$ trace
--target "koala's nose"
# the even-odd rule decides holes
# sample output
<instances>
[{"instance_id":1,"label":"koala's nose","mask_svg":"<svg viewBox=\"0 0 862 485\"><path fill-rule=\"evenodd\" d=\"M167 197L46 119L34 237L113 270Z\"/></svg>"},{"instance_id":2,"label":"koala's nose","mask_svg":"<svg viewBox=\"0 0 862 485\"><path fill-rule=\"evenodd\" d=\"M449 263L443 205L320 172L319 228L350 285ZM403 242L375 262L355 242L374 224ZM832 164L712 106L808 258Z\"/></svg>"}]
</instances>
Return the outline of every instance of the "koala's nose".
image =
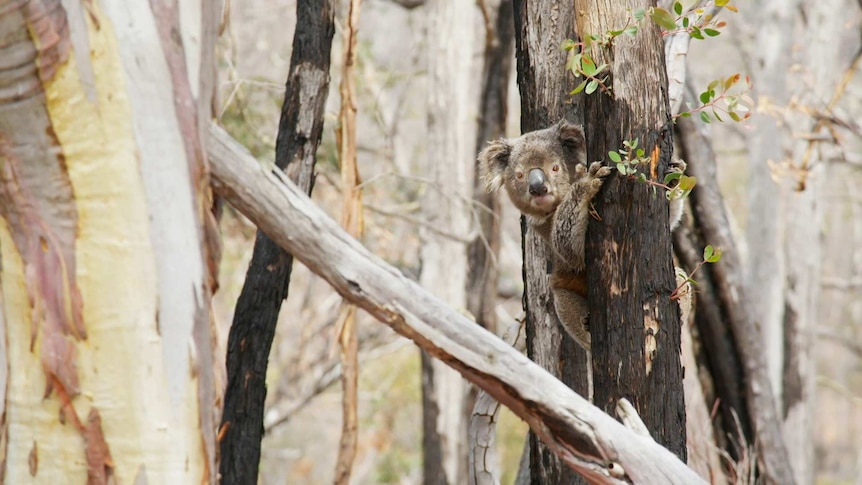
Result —
<instances>
[{"instance_id":1,"label":"koala's nose","mask_svg":"<svg viewBox=\"0 0 862 485\"><path fill-rule=\"evenodd\" d=\"M540 168L536 168L529 171L528 179L529 193L533 196L544 196L548 191L546 184L546 180L544 172Z\"/></svg>"}]
</instances>

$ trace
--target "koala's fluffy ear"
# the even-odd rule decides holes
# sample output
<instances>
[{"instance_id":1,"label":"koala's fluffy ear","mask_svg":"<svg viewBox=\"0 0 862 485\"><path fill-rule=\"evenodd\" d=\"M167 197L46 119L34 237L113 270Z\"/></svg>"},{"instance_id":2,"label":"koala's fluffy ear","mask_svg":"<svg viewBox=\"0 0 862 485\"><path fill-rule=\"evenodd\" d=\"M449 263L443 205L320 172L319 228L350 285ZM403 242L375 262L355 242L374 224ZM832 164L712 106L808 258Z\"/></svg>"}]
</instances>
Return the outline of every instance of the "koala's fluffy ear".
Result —
<instances>
[{"instance_id":1,"label":"koala's fluffy ear","mask_svg":"<svg viewBox=\"0 0 862 485\"><path fill-rule=\"evenodd\" d=\"M559 131L559 135L561 143L564 147L578 152L579 156L578 163L586 163L586 143L583 128L579 125L568 122L564 117L557 125Z\"/></svg>"},{"instance_id":2,"label":"koala's fluffy ear","mask_svg":"<svg viewBox=\"0 0 862 485\"><path fill-rule=\"evenodd\" d=\"M478 159L480 175L485 187L486 191L493 192L499 189L503 184L505 171L509 165L509 160L512 148L511 142L506 139L499 139L490 142L478 155Z\"/></svg>"}]
</instances>

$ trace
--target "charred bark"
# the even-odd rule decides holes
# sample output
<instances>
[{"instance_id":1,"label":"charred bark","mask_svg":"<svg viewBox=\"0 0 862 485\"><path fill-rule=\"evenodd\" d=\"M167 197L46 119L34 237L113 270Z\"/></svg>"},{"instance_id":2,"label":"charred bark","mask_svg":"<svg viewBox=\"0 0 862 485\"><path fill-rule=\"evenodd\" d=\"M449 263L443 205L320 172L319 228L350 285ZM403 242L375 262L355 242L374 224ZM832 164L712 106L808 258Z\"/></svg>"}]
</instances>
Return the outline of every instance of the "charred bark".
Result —
<instances>
[{"instance_id":1,"label":"charred bark","mask_svg":"<svg viewBox=\"0 0 862 485\"><path fill-rule=\"evenodd\" d=\"M592 349L592 363L595 405L611 413L619 399L625 397L634 405L654 439L686 460L685 407L682 383L680 317L676 303L669 298L676 286L673 266L666 197L633 178L616 176L609 180L595 200L595 207L602 221L591 219L587 235L586 251ZM595 45L590 54L597 63L608 63L612 74L607 83L611 88L610 96L599 91L585 97L584 115L588 152L592 159L602 159L609 150L620 151L625 140L637 140L651 162L637 167L650 181L661 182L673 152L672 131L668 100L668 85L662 38L658 25L649 21L641 24L636 38L617 37L610 47ZM635 9L653 7L655 2L636 0L613 2L576 0L580 38L620 27Z\"/></svg>"},{"instance_id":2,"label":"charred bark","mask_svg":"<svg viewBox=\"0 0 862 485\"><path fill-rule=\"evenodd\" d=\"M265 382L267 363L281 305L287 296L293 257L284 251L262 232L258 231L251 261L237 304L229 336L226 361L227 379L220 446L222 484L244 484L257 482L266 392ZM316 151L323 129L323 112L328 92L331 44L334 31L334 6L332 0L314 0L297 2L297 21L289 72L276 143L276 167L287 172L292 180L307 194L311 192Z\"/></svg>"},{"instance_id":3,"label":"charred bark","mask_svg":"<svg viewBox=\"0 0 862 485\"><path fill-rule=\"evenodd\" d=\"M580 123L582 114L580 106L567 97L569 90L565 68L567 56L559 47L563 39L575 37L575 21L573 8L561 8L558 2L547 0L532 2L514 0L514 11L518 84L521 96L521 131L527 132L548 127L563 117ZM583 396L589 396L586 353L565 333L557 320L548 284L549 266L549 253L545 242L535 233L527 228L522 216L523 277L525 283L524 306L527 316L526 334L528 357ZM559 484L582 483L580 477L565 467L557 457L531 432L530 437L530 467L531 483L552 483Z\"/></svg>"}]
</instances>

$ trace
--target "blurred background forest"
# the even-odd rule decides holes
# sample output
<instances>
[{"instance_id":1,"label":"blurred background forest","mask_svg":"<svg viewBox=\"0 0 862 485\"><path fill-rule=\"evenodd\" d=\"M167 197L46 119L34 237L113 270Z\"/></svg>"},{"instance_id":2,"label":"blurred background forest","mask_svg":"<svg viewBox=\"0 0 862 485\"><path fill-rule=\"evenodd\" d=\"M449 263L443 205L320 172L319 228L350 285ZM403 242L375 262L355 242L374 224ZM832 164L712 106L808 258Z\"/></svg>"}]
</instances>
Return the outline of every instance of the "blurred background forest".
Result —
<instances>
[{"instance_id":1,"label":"blurred background forest","mask_svg":"<svg viewBox=\"0 0 862 485\"><path fill-rule=\"evenodd\" d=\"M740 2L738 13L722 12L722 19L728 23L721 36L693 42L688 57L689 85L702 89L713 79L737 73L753 74L755 113L749 122L710 123L710 136L718 161L719 182L733 223L731 228L753 284L757 287L757 262L769 262L770 245L785 241L759 237L763 206L751 185L763 182L754 174L765 169L775 187L797 175L792 160L797 144L817 140L820 155L807 181L820 187L817 203L821 220L798 220L817 229L819 248L797 247L773 271L814 256L819 277L812 337L816 371L814 422L816 483L862 483L862 281L862 199L854 188L862 183L859 116L862 111L862 78L857 71L860 30L859 4L847 1L836 16L840 23L806 14L800 2ZM411 276L421 273L419 228L429 225L419 207L428 185L423 169L435 151L426 143L428 15L420 1L364 0L359 28L356 73L358 158L365 207L366 229L363 242L369 249ZM261 484L315 484L331 482L341 426L339 372L335 324L342 299L323 281L297 263L292 274L289 297L283 306L267 377L269 391L261 465ZM422 479L422 402L419 352L414 345L360 312L359 444L351 483L420 483ZM296 0L251 0L230 3L230 20L218 48L220 122L262 162L271 165L295 24ZM225 244L214 307L219 327L219 355L223 359L230 322L252 250L256 228L228 206L220 223ZM518 214L506 200L502 205L497 316L501 330L521 317L521 252ZM313 197L333 217L340 215L341 195L334 129L338 118L341 42L333 42L330 93ZM498 428L498 447L505 483L513 483L523 447L527 426L504 409ZM485 32L484 20L475 7L471 85L467 133L475 133ZM507 135L519 135L518 96L513 64L509 82ZM811 33L826 37L835 52L813 57L804 55ZM764 36L784 35L783 60L764 59ZM834 61L828 81L810 74L827 58ZM336 28L345 25L345 5L336 10ZM774 154L766 157L756 147L771 143ZM824 130L812 133L810 120L823 121ZM765 133L778 134L778 138L761 139ZM778 235L793 225L785 223ZM761 131L766 122L773 131Z\"/></svg>"}]
</instances>

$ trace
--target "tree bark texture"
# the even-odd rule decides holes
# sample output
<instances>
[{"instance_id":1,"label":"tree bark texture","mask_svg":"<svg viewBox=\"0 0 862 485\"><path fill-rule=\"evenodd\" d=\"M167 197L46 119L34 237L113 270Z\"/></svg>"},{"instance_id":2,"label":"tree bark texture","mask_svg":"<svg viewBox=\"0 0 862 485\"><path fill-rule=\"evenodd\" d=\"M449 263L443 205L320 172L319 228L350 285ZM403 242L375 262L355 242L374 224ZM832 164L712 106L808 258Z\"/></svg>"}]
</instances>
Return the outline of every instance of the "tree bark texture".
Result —
<instances>
[{"instance_id":1,"label":"tree bark texture","mask_svg":"<svg viewBox=\"0 0 862 485\"><path fill-rule=\"evenodd\" d=\"M282 302L286 299L293 259L262 232L258 230L252 257L237 304L229 336L226 360L227 378L224 413L222 419L220 449L222 484L257 483L266 392L265 381L268 358ZM331 44L334 33L334 6L332 0L297 1L297 23L276 144L275 162L278 169L284 170L306 193L310 193L313 184L315 156L323 128L323 113L328 92Z\"/></svg>"},{"instance_id":2,"label":"tree bark texture","mask_svg":"<svg viewBox=\"0 0 862 485\"><path fill-rule=\"evenodd\" d=\"M448 0L429 0L426 5L428 12L428 101L427 160L420 166L421 172L429 182L422 197L423 218L438 231L420 227L421 284L455 308L467 308L467 245L443 234L467 234L471 230L472 212L473 137L476 122L471 115L475 108L468 95L473 92L472 61L473 57L475 4L471 2L452 2ZM423 372L431 375L423 377L423 402L433 406L423 413L425 436L422 443L428 446L423 463L426 485L467 483L467 465L468 414L467 410L468 384L460 375L441 363L427 358L422 358ZM445 473L445 482L441 482L440 469ZM436 424L429 423L436 412Z\"/></svg>"},{"instance_id":3,"label":"tree bark texture","mask_svg":"<svg viewBox=\"0 0 862 485\"><path fill-rule=\"evenodd\" d=\"M286 177L278 171L268 173L240 146L218 127L214 127L209 151L215 187L221 195L311 270L328 281L337 292L460 373L524 419L552 451L594 483L650 483L695 484L706 483L671 453L648 438L633 432L588 402L510 346L406 277L398 270L372 254L357 241L349 236Z\"/></svg>"},{"instance_id":4,"label":"tree bark texture","mask_svg":"<svg viewBox=\"0 0 862 485\"><path fill-rule=\"evenodd\" d=\"M215 483L215 404L210 301L217 255L205 211L210 197L198 116L208 117L209 94L197 82L206 52L213 48L211 35L187 43L183 36L167 37L165 32L181 33L179 7L175 2L129 4L112 0L91 4L45 0L4 4L0 18L0 60L0 184L0 263L5 380L0 478L7 483ZM202 20L211 18L197 4L183 11Z\"/></svg>"},{"instance_id":5,"label":"tree bark texture","mask_svg":"<svg viewBox=\"0 0 862 485\"><path fill-rule=\"evenodd\" d=\"M581 122L581 108L566 95L573 88L566 73L566 53L559 49L563 39L575 37L574 11L571 4L547 0L534 1L514 0L517 75L521 98L521 129L524 133L548 127L563 117L576 122ZM524 306L527 316L527 356L583 396L589 396L587 355L564 331L556 318L548 281L549 271L549 252L544 240L527 226L522 218L523 272L525 285ZM578 476L563 466L561 462L532 432L530 438L530 466L531 482L536 484L549 483L564 484L583 483Z\"/></svg>"},{"instance_id":6,"label":"tree bark texture","mask_svg":"<svg viewBox=\"0 0 862 485\"><path fill-rule=\"evenodd\" d=\"M588 229L586 251L595 404L606 411L613 409L619 399L625 397L635 406L654 439L685 460L685 409L682 382L680 318L676 303L669 296L676 286L672 259L667 200L662 193L656 194L648 185L615 175L604 186L594 204L602 221L592 218ZM585 97L585 129L590 159L603 159L608 151L622 149L624 140L637 140L650 159L650 165L639 167L651 181L661 182L673 152L672 129L668 103L666 66L660 29L653 21L642 22L637 37L620 36L608 48L595 44L591 52L596 63L609 63L611 96L598 91ZM616 2L597 0L577 0L579 38L623 27L634 9L652 7L654 2L635 0Z\"/></svg>"},{"instance_id":7,"label":"tree bark texture","mask_svg":"<svg viewBox=\"0 0 862 485\"><path fill-rule=\"evenodd\" d=\"M722 431L736 436L735 413L749 444L755 443L764 475L776 483L793 483L792 470L784 443L777 411L777 404L770 385L766 361L762 346L762 333L751 309L750 294L744 280L745 271L730 230L730 226L717 183L715 157L708 139L700 133L695 122L689 118L679 120L682 150L689 161L688 173L698 179L698 185L690 197L695 230L704 239L695 248L685 244L682 236L677 238L688 257L680 253L681 260L688 260L687 266L700 260L704 241L723 250L720 262L703 266L698 273L699 293L697 300L696 322L720 404L723 430L717 431L716 435L725 436Z\"/></svg>"}]
</instances>

